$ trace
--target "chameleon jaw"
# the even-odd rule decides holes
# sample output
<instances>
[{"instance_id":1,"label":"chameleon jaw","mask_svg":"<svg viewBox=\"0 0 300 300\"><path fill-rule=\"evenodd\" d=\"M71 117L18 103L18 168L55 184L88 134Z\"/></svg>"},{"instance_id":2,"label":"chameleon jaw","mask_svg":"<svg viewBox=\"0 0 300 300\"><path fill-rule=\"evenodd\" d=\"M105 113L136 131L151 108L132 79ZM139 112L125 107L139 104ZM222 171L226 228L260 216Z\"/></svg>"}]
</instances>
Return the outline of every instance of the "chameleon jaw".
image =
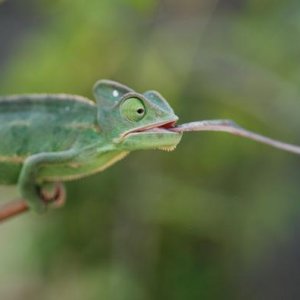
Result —
<instances>
[{"instance_id":1,"label":"chameleon jaw","mask_svg":"<svg viewBox=\"0 0 300 300\"><path fill-rule=\"evenodd\" d=\"M153 133L167 133L165 132L171 133L175 133L169 129L171 129L175 128L178 118L167 121L161 122L154 124L137 128L134 129L126 132L121 136L121 139L127 138L130 135L141 133L148 133L146 132Z\"/></svg>"},{"instance_id":2,"label":"chameleon jaw","mask_svg":"<svg viewBox=\"0 0 300 300\"><path fill-rule=\"evenodd\" d=\"M158 122L154 124L148 125L138 128L133 129L124 133L120 138L114 142L117 143L123 148L130 151L136 150L147 149L157 149L165 151L170 151L174 150L176 145L179 143L182 136L182 132L176 132L172 130L175 126L177 118L173 118L162 122Z\"/></svg>"},{"instance_id":3,"label":"chameleon jaw","mask_svg":"<svg viewBox=\"0 0 300 300\"><path fill-rule=\"evenodd\" d=\"M170 152L175 150L177 145L171 145L173 146L169 146L159 147L158 150L160 150Z\"/></svg>"}]
</instances>

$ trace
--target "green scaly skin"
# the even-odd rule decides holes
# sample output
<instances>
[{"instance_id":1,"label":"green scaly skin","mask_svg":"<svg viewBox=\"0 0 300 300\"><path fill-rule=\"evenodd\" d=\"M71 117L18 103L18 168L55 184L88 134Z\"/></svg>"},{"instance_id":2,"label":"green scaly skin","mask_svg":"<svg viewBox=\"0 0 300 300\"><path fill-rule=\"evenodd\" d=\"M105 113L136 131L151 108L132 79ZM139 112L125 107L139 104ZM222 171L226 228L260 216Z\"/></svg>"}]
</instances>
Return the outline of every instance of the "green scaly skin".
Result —
<instances>
[{"instance_id":1,"label":"green scaly skin","mask_svg":"<svg viewBox=\"0 0 300 300\"><path fill-rule=\"evenodd\" d=\"M80 96L57 94L18 95L14 96L0 97L0 162L0 184L17 184L21 194L31 208L38 212L42 212L47 209L41 193L42 185L49 182L64 181L84 177L103 170L124 157L130 152L136 150L153 149L172 150L180 141L182 133L169 130L174 125L178 118L164 98L158 92L150 91L140 94L125 86L109 80L101 80L96 83L94 87L95 102Z\"/></svg>"}]
</instances>

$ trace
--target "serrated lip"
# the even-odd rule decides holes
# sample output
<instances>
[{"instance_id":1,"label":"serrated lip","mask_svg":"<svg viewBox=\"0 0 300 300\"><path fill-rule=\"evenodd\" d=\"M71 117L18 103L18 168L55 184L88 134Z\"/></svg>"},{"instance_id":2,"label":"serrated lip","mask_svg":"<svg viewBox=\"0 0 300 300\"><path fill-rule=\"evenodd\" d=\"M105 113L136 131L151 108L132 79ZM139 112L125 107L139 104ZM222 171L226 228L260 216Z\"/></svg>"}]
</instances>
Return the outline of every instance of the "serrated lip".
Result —
<instances>
[{"instance_id":1,"label":"serrated lip","mask_svg":"<svg viewBox=\"0 0 300 300\"><path fill-rule=\"evenodd\" d=\"M127 137L132 134L138 133L149 132L163 132L176 133L173 131L169 130L167 130L175 127L178 120L178 118L175 118L170 120L160 122L146 126L142 126L126 132L122 134L121 138L123 139Z\"/></svg>"}]
</instances>

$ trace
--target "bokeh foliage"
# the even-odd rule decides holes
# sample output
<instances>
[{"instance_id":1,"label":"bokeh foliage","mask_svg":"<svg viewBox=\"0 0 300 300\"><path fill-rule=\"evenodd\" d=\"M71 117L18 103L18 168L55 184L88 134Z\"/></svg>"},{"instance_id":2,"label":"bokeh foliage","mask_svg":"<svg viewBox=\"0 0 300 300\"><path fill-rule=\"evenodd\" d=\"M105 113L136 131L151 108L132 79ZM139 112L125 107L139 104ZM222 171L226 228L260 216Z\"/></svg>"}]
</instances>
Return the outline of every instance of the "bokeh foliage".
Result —
<instances>
[{"instance_id":1,"label":"bokeh foliage","mask_svg":"<svg viewBox=\"0 0 300 300\"><path fill-rule=\"evenodd\" d=\"M40 216L29 214L1 225L0 276L0 299L109 299L114 300L135 299L297 299L300 292L296 279L300 276L296 251L300 242L299 229L299 194L300 158L255 143L218 133L196 133L185 136L175 152L169 153L154 151L133 153L125 160L100 174L67 184L68 202L63 209ZM96 80L103 78L118 80L138 90L157 89L167 98L183 122L203 119L230 118L253 130L299 144L300 106L298 82L300 78L299 58L300 4L296 0L278 1L190 0L186 1L156 0L73 0L13 1L7 0L0 5L0 94L48 92L80 94L92 98L91 87ZM14 188L1 188L1 199L6 200L17 194Z\"/></svg>"}]
</instances>

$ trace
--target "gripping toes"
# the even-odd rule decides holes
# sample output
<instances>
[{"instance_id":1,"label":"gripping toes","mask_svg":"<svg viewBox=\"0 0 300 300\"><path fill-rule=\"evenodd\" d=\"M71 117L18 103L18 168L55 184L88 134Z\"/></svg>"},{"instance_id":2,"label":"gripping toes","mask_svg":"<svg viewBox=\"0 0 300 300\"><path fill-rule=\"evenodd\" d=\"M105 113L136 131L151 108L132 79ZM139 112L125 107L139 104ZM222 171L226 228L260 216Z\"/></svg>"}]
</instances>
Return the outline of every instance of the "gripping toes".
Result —
<instances>
[{"instance_id":1,"label":"gripping toes","mask_svg":"<svg viewBox=\"0 0 300 300\"><path fill-rule=\"evenodd\" d=\"M61 182L56 182L54 185L54 191L50 192L47 190L45 190L41 189L40 192L41 201L48 207L49 206L53 208L59 208L63 206L65 202L66 198L66 192L64 186Z\"/></svg>"}]
</instances>

